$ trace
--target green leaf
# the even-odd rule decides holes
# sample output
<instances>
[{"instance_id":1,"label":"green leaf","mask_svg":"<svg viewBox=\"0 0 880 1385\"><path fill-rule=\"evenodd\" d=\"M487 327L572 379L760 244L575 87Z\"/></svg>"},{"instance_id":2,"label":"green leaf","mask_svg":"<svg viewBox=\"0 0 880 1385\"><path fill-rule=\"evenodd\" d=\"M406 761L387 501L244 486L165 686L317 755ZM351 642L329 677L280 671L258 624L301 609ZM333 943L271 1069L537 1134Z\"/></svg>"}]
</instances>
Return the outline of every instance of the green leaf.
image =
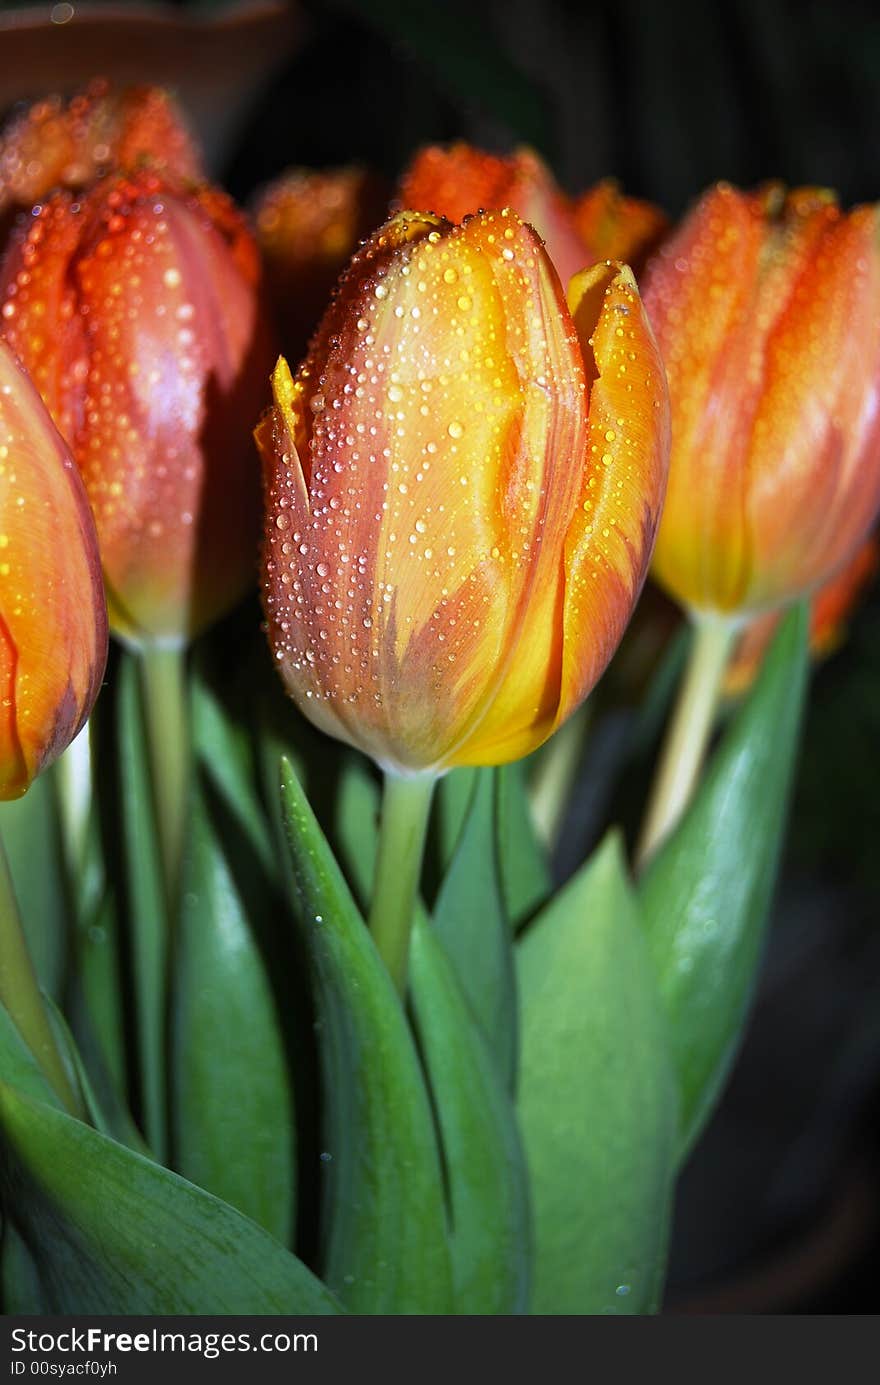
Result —
<instances>
[{"instance_id":1,"label":"green leaf","mask_svg":"<svg viewBox=\"0 0 880 1385\"><path fill-rule=\"evenodd\" d=\"M292 1096L276 999L254 930L256 922L283 918L286 911L255 856L249 856L250 836L242 838L240 819L223 818L221 803L209 804L209 789L199 782L193 795L172 981L174 1165L185 1176L242 1211L284 1243L291 1239L294 1217L295 1165ZM246 803L246 784L242 782L239 803Z\"/></svg>"},{"instance_id":2,"label":"green leaf","mask_svg":"<svg viewBox=\"0 0 880 1385\"><path fill-rule=\"evenodd\" d=\"M60 1107L61 1103L48 1081L34 1056L23 1039L5 1006L0 1003L0 1080L21 1091Z\"/></svg>"},{"instance_id":3,"label":"green leaf","mask_svg":"<svg viewBox=\"0 0 880 1385\"><path fill-rule=\"evenodd\" d=\"M45 1315L51 1311L44 1297L37 1264L27 1245L14 1225L7 1219L3 1225L0 1252L0 1282L2 1286L2 1310L5 1316L33 1315Z\"/></svg>"},{"instance_id":4,"label":"green leaf","mask_svg":"<svg viewBox=\"0 0 880 1385\"><path fill-rule=\"evenodd\" d=\"M433 810L432 834L436 847L438 875L441 880L449 868L460 840L472 801L479 772L476 768L464 767L452 771L438 780L435 791Z\"/></svg>"},{"instance_id":5,"label":"green leaf","mask_svg":"<svg viewBox=\"0 0 880 1385\"><path fill-rule=\"evenodd\" d=\"M61 841L50 775L42 775L33 782L25 795L18 800L0 803L0 830L8 859L23 926L36 972L42 988L51 994L57 994L63 978L67 943L67 910Z\"/></svg>"},{"instance_id":6,"label":"green leaf","mask_svg":"<svg viewBox=\"0 0 880 1385\"><path fill-rule=\"evenodd\" d=\"M513 1314L526 1312L530 1264L531 1234L526 1170L513 1108L448 960L429 925L420 916L413 933L410 957L410 986L420 1044L428 1072L443 1145L452 1227L450 1242L456 1311L465 1314Z\"/></svg>"},{"instance_id":7,"label":"green leaf","mask_svg":"<svg viewBox=\"0 0 880 1385\"><path fill-rule=\"evenodd\" d=\"M273 849L271 829L260 804L251 734L226 711L203 671L203 661L196 661L191 683L192 732L194 747L202 769L225 804L266 875L271 878L277 876L277 860Z\"/></svg>"},{"instance_id":8,"label":"green leaf","mask_svg":"<svg viewBox=\"0 0 880 1385\"><path fill-rule=\"evenodd\" d=\"M661 1288L677 1131L677 1099L665 1020L617 837L611 836L524 933L517 949L522 1021L519 1114L531 1180L536 1249L532 1311L536 1314L628 1314L653 1311Z\"/></svg>"},{"instance_id":9,"label":"green leaf","mask_svg":"<svg viewBox=\"0 0 880 1385\"><path fill-rule=\"evenodd\" d=\"M524 761L502 766L497 771L497 846L505 910L512 926L517 930L527 922L550 895L552 884L547 856L536 834L529 806Z\"/></svg>"},{"instance_id":10,"label":"green leaf","mask_svg":"<svg viewBox=\"0 0 880 1385\"><path fill-rule=\"evenodd\" d=\"M470 803L457 847L439 893L433 915L434 927L452 964L474 1016L488 1042L504 1079L511 1088L515 1079L517 1042L516 996L511 930L504 910L496 845L494 771L485 768L475 776Z\"/></svg>"},{"instance_id":11,"label":"green leaf","mask_svg":"<svg viewBox=\"0 0 880 1385\"><path fill-rule=\"evenodd\" d=\"M168 961L168 931L161 856L156 831L137 655L126 653L119 660L117 721L120 809L134 988L140 1094L148 1140L157 1158L164 1158L167 1143L166 1070L166 984Z\"/></svg>"},{"instance_id":12,"label":"green leaf","mask_svg":"<svg viewBox=\"0 0 880 1385\"><path fill-rule=\"evenodd\" d=\"M51 1313L69 1314L326 1314L340 1311L335 1299L307 1268L263 1230L217 1198L52 1107L0 1084L0 1124L15 1162L11 1174L16 1196L11 1205L17 1226L42 1269L44 1291Z\"/></svg>"},{"instance_id":13,"label":"green leaf","mask_svg":"<svg viewBox=\"0 0 880 1385\"><path fill-rule=\"evenodd\" d=\"M295 900L314 977L319 1049L323 1075L323 1165L322 1230L324 1277L352 1312L374 1314L445 1314L451 1310L451 1283L440 1166L429 1099L402 1006L340 871L287 760L281 766L283 819L291 855Z\"/></svg>"},{"instance_id":14,"label":"green leaf","mask_svg":"<svg viewBox=\"0 0 880 1385\"><path fill-rule=\"evenodd\" d=\"M650 863L639 887L649 946L671 1027L674 1054L682 1095L682 1149L689 1148L711 1110L735 1052L755 982L786 817L790 783L796 758L807 671L807 611L801 606L788 615L775 640L753 692L730 727L686 816Z\"/></svg>"}]
</instances>

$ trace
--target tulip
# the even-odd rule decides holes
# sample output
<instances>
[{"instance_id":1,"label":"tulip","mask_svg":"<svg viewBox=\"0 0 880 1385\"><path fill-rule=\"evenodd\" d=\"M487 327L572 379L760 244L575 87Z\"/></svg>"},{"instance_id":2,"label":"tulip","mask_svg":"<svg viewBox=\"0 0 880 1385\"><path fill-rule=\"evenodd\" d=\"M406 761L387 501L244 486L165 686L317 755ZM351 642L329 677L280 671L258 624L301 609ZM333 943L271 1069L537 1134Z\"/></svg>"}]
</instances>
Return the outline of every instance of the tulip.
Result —
<instances>
[{"instance_id":1,"label":"tulip","mask_svg":"<svg viewBox=\"0 0 880 1385\"><path fill-rule=\"evenodd\" d=\"M460 222L468 215L484 209L510 208L541 235L563 285L595 258L586 249L574 221L570 203L553 178L552 173L534 152L523 147L507 158L494 155L460 142L447 148L434 146L423 149L414 159L399 183L396 205L428 211L454 222Z\"/></svg>"},{"instance_id":2,"label":"tulip","mask_svg":"<svg viewBox=\"0 0 880 1385\"><path fill-rule=\"evenodd\" d=\"M8 346L0 340L0 800L16 799L66 748L87 721L100 687L107 655L108 628L94 523L76 466L31 381ZM80 1112L41 994L18 911L9 866L0 840L0 1003L64 1105L73 1115Z\"/></svg>"},{"instance_id":3,"label":"tulip","mask_svg":"<svg viewBox=\"0 0 880 1385\"><path fill-rule=\"evenodd\" d=\"M5 336L29 369L79 466L96 519L113 631L135 645L181 645L233 606L253 581L259 517L259 483L248 424L261 407L272 356L258 301L258 251L243 221L226 196L207 187L184 192L148 172L104 180L78 201L65 191L51 197L13 240L0 271L0 318Z\"/></svg>"},{"instance_id":4,"label":"tulip","mask_svg":"<svg viewBox=\"0 0 880 1385\"><path fill-rule=\"evenodd\" d=\"M94 523L77 469L36 390L8 346L0 340L0 686L0 799L12 799L24 793L35 776L59 756L86 722L100 687L107 654L107 621Z\"/></svg>"},{"instance_id":5,"label":"tulip","mask_svg":"<svg viewBox=\"0 0 880 1385\"><path fill-rule=\"evenodd\" d=\"M654 560L656 577L679 602L696 611L738 616L780 606L826 582L853 554L873 524L880 502L880 255L877 207L863 207L844 215L830 195L803 190L785 195L777 185L747 195L722 184L706 195L649 266L644 282L645 302L668 373L673 439L668 493Z\"/></svg>"},{"instance_id":6,"label":"tulip","mask_svg":"<svg viewBox=\"0 0 880 1385\"><path fill-rule=\"evenodd\" d=\"M41 100L11 120L0 138L0 214L9 206L31 207L59 186L81 191L113 168L135 171L147 163L153 171L195 181L202 177L200 155L175 103L164 90L145 86L115 87L101 78L65 103L59 96Z\"/></svg>"},{"instance_id":7,"label":"tulip","mask_svg":"<svg viewBox=\"0 0 880 1385\"><path fill-rule=\"evenodd\" d=\"M408 930L433 776L457 765L491 765L515 759L539 746L584 699L604 669L622 634L643 581L663 496L669 439L663 370L630 270L607 263L574 278L567 301L538 235L509 210L474 215L458 227L431 215L404 211L378 231L354 258L295 378L282 358L273 375L274 407L258 429L268 506L262 585L270 642L287 691L316 726L368 753L387 771L384 819L370 921L378 947L399 987L405 975Z\"/></svg>"},{"instance_id":8,"label":"tulip","mask_svg":"<svg viewBox=\"0 0 880 1385\"><path fill-rule=\"evenodd\" d=\"M822 660L836 651L846 637L849 621L855 608L880 568L880 540L873 535L864 542L844 568L815 593L811 604L809 637L811 654L815 660ZM730 697L741 696L752 684L779 624L780 616L776 611L757 616L740 634L730 663L725 674L724 693Z\"/></svg>"},{"instance_id":9,"label":"tulip","mask_svg":"<svg viewBox=\"0 0 880 1385\"><path fill-rule=\"evenodd\" d=\"M304 354L310 337L321 316L338 277L360 241L385 219L387 192L381 179L359 167L320 171L293 168L263 190L255 206L256 234L264 265L269 298L284 348L298 358Z\"/></svg>"},{"instance_id":10,"label":"tulip","mask_svg":"<svg viewBox=\"0 0 880 1385\"><path fill-rule=\"evenodd\" d=\"M667 408L659 359L629 270L600 266L572 285L572 315L539 238L511 212L473 217L457 228L435 217L403 213L380 230L356 256L295 379L282 358L273 376L274 409L257 432L265 466L268 519L263 584L271 643L288 690L313 722L402 772L504 762L525 755L546 739L591 690L617 645L643 580L664 489Z\"/></svg>"},{"instance_id":11,"label":"tulip","mask_svg":"<svg viewBox=\"0 0 880 1385\"><path fill-rule=\"evenodd\" d=\"M648 257L655 249L667 230L668 220L662 211L648 202L624 195L615 179L604 179L572 202L572 218L592 262L614 258L628 263L638 275Z\"/></svg>"},{"instance_id":12,"label":"tulip","mask_svg":"<svg viewBox=\"0 0 880 1385\"><path fill-rule=\"evenodd\" d=\"M691 659L664 749L641 840L639 856L645 860L669 832L690 798L708 742L736 631L762 612L774 611L820 587L852 557L875 521L880 502L880 252L877 207L863 207L844 215L831 194L807 189L787 193L776 184L746 194L722 184L707 193L650 264L643 279L645 302L666 365L672 414L672 447L668 493L654 558L655 577L697 621Z\"/></svg>"}]
</instances>

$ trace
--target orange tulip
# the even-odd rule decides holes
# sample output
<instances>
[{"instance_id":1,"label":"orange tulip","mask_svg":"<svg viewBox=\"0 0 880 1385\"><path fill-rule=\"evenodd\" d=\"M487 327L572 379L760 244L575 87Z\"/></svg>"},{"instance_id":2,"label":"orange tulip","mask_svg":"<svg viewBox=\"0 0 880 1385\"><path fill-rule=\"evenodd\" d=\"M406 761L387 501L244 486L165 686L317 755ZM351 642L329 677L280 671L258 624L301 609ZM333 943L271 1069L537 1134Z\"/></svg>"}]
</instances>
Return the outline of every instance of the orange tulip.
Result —
<instances>
[{"instance_id":1,"label":"orange tulip","mask_svg":"<svg viewBox=\"0 0 880 1385\"><path fill-rule=\"evenodd\" d=\"M668 494L654 559L656 576L672 595L691 609L740 615L777 607L823 584L853 554L874 522L880 503L880 249L877 207L863 207L844 215L830 194L803 189L787 195L776 185L746 194L721 184L705 196L649 266L644 281L645 303L666 365L671 399L673 441Z\"/></svg>"},{"instance_id":2,"label":"orange tulip","mask_svg":"<svg viewBox=\"0 0 880 1385\"><path fill-rule=\"evenodd\" d=\"M524 147L507 157L499 157L460 142L447 148L431 146L418 153L400 181L396 201L397 206L427 211L458 223L468 215L486 209L510 207L542 237L563 285L595 258L588 253L573 220L569 201L556 183L550 171L534 152Z\"/></svg>"},{"instance_id":3,"label":"orange tulip","mask_svg":"<svg viewBox=\"0 0 880 1385\"><path fill-rule=\"evenodd\" d=\"M651 203L624 195L615 179L604 179L573 201L572 210L573 221L587 250L591 262L607 259L616 259L628 263L636 274L640 273L645 261L657 246L668 228L668 217Z\"/></svg>"},{"instance_id":4,"label":"orange tulip","mask_svg":"<svg viewBox=\"0 0 880 1385\"><path fill-rule=\"evenodd\" d=\"M857 551L854 557L827 583L816 592L811 605L810 620L810 650L815 659L820 660L827 657L837 649L846 637L848 623L854 609L880 568L880 540L872 535ZM726 673L724 691L729 696L739 696L751 686L779 624L780 616L776 611L758 617L743 630Z\"/></svg>"},{"instance_id":5,"label":"orange tulip","mask_svg":"<svg viewBox=\"0 0 880 1385\"><path fill-rule=\"evenodd\" d=\"M36 775L58 757L86 722L99 691L107 654L107 620L94 525L79 474L33 385L10 349L0 340L0 687L0 799L11 799L22 795Z\"/></svg>"},{"instance_id":6,"label":"orange tulip","mask_svg":"<svg viewBox=\"0 0 880 1385\"><path fill-rule=\"evenodd\" d=\"M27 366L78 463L95 514L113 630L134 643L181 643L205 627L239 600L254 578L259 520L259 479L248 426L263 402L272 355L258 301L258 256L252 237L228 198L208 187L183 193L146 172L104 181L78 201L65 191L52 196L11 244L0 273L0 320L6 337Z\"/></svg>"},{"instance_id":7,"label":"orange tulip","mask_svg":"<svg viewBox=\"0 0 880 1385\"><path fill-rule=\"evenodd\" d=\"M0 213L10 205L31 207L59 186L80 191L114 167L134 171L147 163L153 171L194 180L202 177L200 156L175 104L162 89L140 86L116 88L101 78L66 103L59 97L50 97L35 104L12 120L0 137Z\"/></svg>"},{"instance_id":8,"label":"orange tulip","mask_svg":"<svg viewBox=\"0 0 880 1385\"><path fill-rule=\"evenodd\" d=\"M629 269L605 264L576 277L570 288L571 313L541 239L511 211L475 215L459 227L425 214L405 212L390 221L357 253L295 378L281 359L273 377L274 407L257 431L265 466L267 517L263 585L270 641L288 691L315 725L371 754L382 766L406 772L505 762L534 750L575 709L599 678L622 635L643 580L663 495L669 439L663 370Z\"/></svg>"},{"instance_id":9,"label":"orange tulip","mask_svg":"<svg viewBox=\"0 0 880 1385\"><path fill-rule=\"evenodd\" d=\"M268 295L285 349L299 358L304 352L340 274L360 241L385 219L388 195L381 179L363 169L354 167L323 171L293 168L262 191L255 208L256 233L265 268Z\"/></svg>"}]
</instances>

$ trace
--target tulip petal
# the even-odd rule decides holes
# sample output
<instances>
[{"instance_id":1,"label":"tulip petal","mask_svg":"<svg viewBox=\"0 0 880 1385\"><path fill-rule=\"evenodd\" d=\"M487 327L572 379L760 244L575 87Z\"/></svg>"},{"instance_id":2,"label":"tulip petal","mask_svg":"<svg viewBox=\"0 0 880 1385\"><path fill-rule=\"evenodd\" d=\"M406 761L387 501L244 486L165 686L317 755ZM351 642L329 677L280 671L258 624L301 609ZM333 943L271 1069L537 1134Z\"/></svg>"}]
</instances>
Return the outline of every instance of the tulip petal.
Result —
<instances>
[{"instance_id":1,"label":"tulip petal","mask_svg":"<svg viewBox=\"0 0 880 1385\"><path fill-rule=\"evenodd\" d=\"M3 690L3 713L0 719L0 797L9 798L23 793L37 772L56 758L82 727L98 693L106 659L107 625L94 526L78 473L38 394L7 346L0 342L0 680Z\"/></svg>"},{"instance_id":2,"label":"tulip petal","mask_svg":"<svg viewBox=\"0 0 880 1385\"><path fill-rule=\"evenodd\" d=\"M563 676L556 725L561 723L596 684L618 644L642 586L651 557L665 492L669 446L669 405L663 364L629 267L610 262L579 274L570 287L569 298L585 357L590 356L596 373L590 393L586 464L565 547L565 597L563 615Z\"/></svg>"}]
</instances>

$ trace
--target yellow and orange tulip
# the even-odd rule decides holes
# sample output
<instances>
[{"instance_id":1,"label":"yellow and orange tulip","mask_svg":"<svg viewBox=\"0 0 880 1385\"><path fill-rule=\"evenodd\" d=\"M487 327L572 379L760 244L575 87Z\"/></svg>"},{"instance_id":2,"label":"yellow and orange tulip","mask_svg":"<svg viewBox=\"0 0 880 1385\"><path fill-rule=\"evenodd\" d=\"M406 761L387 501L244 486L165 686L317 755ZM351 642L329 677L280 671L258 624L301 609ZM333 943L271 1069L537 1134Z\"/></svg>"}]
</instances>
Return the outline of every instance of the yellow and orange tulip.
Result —
<instances>
[{"instance_id":1,"label":"yellow and orange tulip","mask_svg":"<svg viewBox=\"0 0 880 1385\"><path fill-rule=\"evenodd\" d=\"M258 254L253 238L230 200L208 187L186 191L144 172L107 179L78 199L63 191L54 195L13 239L0 271L0 328L29 370L79 466L96 518L112 628L131 643L182 643L229 609L254 581L259 523L259 474L250 437L250 422L260 410L274 353L260 307Z\"/></svg>"},{"instance_id":2,"label":"yellow and orange tulip","mask_svg":"<svg viewBox=\"0 0 880 1385\"><path fill-rule=\"evenodd\" d=\"M577 707L601 675L623 632L642 584L664 493L668 446L667 401L662 366L631 273L610 263L577 275L566 298L539 236L510 210L473 216L459 227L423 213L403 212L380 229L356 255L297 374L281 359L273 377L274 407L258 429L267 500L263 587L270 642L289 693L314 724L370 754L384 767L409 772L509 761L534 750Z\"/></svg>"},{"instance_id":3,"label":"yellow and orange tulip","mask_svg":"<svg viewBox=\"0 0 880 1385\"><path fill-rule=\"evenodd\" d=\"M33 385L8 346L0 340L0 688L0 799L11 799L23 794L34 777L63 751L85 723L100 688L107 654L107 621L95 529L83 487L73 461Z\"/></svg>"},{"instance_id":4,"label":"yellow and orange tulip","mask_svg":"<svg viewBox=\"0 0 880 1385\"><path fill-rule=\"evenodd\" d=\"M777 184L747 194L721 184L706 194L648 267L643 283L645 303L667 369L672 413L672 451L668 492L654 558L655 576L677 600L694 611L740 616L778 607L826 582L854 553L873 524L880 504L880 209L864 206L845 215L830 194L805 189L786 194Z\"/></svg>"},{"instance_id":5,"label":"yellow and orange tulip","mask_svg":"<svg viewBox=\"0 0 880 1385\"><path fill-rule=\"evenodd\" d=\"M389 196L382 179L362 168L350 167L327 170L291 169L262 191L255 208L256 235L264 263L267 293L285 351L299 356L304 353L310 336L317 325L339 276L358 244L384 220Z\"/></svg>"},{"instance_id":6,"label":"yellow and orange tulip","mask_svg":"<svg viewBox=\"0 0 880 1385\"><path fill-rule=\"evenodd\" d=\"M0 135L0 213L10 206L30 207L59 187L81 191L113 168L134 171L147 164L155 172L192 180L203 178L200 155L177 106L165 90L146 86L116 87L99 78L67 102L56 96L41 100L13 119Z\"/></svg>"},{"instance_id":7,"label":"yellow and orange tulip","mask_svg":"<svg viewBox=\"0 0 880 1385\"><path fill-rule=\"evenodd\" d=\"M569 201L542 160L531 150L523 147L510 156L498 156L461 142L447 147L433 146L420 150L401 179L396 196L396 205L428 211L456 223L478 211L509 207L538 232L563 284L596 258L586 248L574 222Z\"/></svg>"}]
</instances>

